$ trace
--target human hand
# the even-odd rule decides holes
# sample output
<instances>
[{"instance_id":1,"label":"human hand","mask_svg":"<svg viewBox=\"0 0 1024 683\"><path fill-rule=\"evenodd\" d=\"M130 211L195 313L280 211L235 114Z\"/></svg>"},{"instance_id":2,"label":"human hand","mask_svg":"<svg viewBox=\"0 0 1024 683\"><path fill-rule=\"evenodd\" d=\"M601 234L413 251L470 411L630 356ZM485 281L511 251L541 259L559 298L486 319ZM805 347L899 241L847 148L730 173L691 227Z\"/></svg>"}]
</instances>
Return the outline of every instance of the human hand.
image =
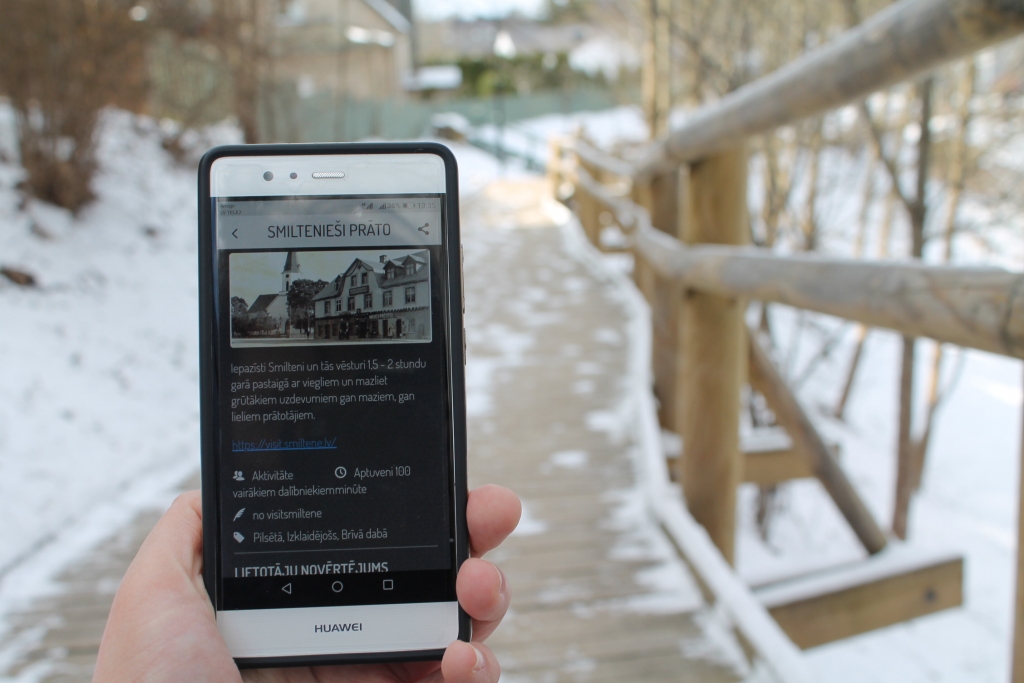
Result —
<instances>
[{"instance_id":1,"label":"human hand","mask_svg":"<svg viewBox=\"0 0 1024 683\"><path fill-rule=\"evenodd\" d=\"M179 682L328 683L495 683L501 670L495 657L483 641L496 629L509 605L510 591L502 571L480 556L499 545L518 524L522 505L510 490L490 484L470 492L467 505L467 520L472 556L459 571L456 589L460 604L473 620L473 644L457 641L449 645L441 662L335 666L302 668L238 670L216 626L215 615L202 579L202 515L199 491L181 494L149 535L128 570L115 597L101 643L93 683Z\"/></svg>"}]
</instances>

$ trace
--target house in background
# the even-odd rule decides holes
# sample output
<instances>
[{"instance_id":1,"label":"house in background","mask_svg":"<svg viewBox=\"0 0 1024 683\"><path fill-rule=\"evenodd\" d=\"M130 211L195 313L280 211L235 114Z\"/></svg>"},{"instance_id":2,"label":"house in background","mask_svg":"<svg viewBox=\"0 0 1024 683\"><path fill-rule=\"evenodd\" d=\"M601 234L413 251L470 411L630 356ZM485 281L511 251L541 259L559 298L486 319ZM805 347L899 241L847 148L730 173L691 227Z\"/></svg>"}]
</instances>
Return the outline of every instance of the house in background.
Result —
<instances>
[{"instance_id":1,"label":"house in background","mask_svg":"<svg viewBox=\"0 0 1024 683\"><path fill-rule=\"evenodd\" d=\"M349 267L313 298L315 323L315 338L319 340L360 340L364 339L431 340L429 268L429 254L425 250L391 260L381 255L379 264L356 258Z\"/></svg>"},{"instance_id":2,"label":"house in background","mask_svg":"<svg viewBox=\"0 0 1024 683\"><path fill-rule=\"evenodd\" d=\"M270 46L274 82L295 82L300 98L319 92L341 93L353 99L380 100L399 96L414 70L413 25L408 15L386 0L293 0L283 5L283 12L277 15Z\"/></svg>"}]
</instances>

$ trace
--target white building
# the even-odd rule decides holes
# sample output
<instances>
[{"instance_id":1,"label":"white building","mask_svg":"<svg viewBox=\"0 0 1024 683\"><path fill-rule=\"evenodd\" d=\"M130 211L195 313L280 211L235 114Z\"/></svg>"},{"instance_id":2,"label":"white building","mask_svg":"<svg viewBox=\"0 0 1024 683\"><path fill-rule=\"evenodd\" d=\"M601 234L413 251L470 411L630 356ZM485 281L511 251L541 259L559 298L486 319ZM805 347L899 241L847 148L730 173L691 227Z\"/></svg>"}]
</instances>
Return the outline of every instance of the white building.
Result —
<instances>
[{"instance_id":1,"label":"white building","mask_svg":"<svg viewBox=\"0 0 1024 683\"><path fill-rule=\"evenodd\" d=\"M313 298L315 322L315 338L337 340L384 339L431 340L429 265L429 253L422 250L393 260L381 255L379 264L356 258L349 267Z\"/></svg>"},{"instance_id":2,"label":"white building","mask_svg":"<svg viewBox=\"0 0 1024 683\"><path fill-rule=\"evenodd\" d=\"M259 334L264 336L271 335L286 335L289 330L289 312L287 300L287 294L293 281L298 279L301 274L301 266L296 252L288 252L282 272L281 287L279 293L259 295L248 309L245 315L258 325Z\"/></svg>"}]
</instances>

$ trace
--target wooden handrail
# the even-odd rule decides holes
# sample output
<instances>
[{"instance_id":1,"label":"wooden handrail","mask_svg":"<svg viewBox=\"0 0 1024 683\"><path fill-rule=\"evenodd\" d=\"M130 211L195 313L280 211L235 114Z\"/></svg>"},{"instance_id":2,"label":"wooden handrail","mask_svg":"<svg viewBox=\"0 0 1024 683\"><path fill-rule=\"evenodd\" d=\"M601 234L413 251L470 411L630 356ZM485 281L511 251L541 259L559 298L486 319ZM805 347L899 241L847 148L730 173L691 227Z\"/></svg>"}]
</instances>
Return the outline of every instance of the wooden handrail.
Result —
<instances>
[{"instance_id":1,"label":"wooden handrail","mask_svg":"<svg viewBox=\"0 0 1024 683\"><path fill-rule=\"evenodd\" d=\"M856 101L876 91L913 78L944 63L1024 32L1024 0L903 0L879 12L816 50L694 112L682 125L651 145L637 165L637 176L646 177L674 169L679 163L694 161L752 135L759 134Z\"/></svg>"},{"instance_id":2,"label":"wooden handrail","mask_svg":"<svg viewBox=\"0 0 1024 683\"><path fill-rule=\"evenodd\" d=\"M566 147L574 152L580 161L587 165L607 172L611 174L626 177L631 177L637 172L633 164L612 155L577 138L566 142Z\"/></svg>"},{"instance_id":3,"label":"wooden handrail","mask_svg":"<svg viewBox=\"0 0 1024 683\"><path fill-rule=\"evenodd\" d=\"M780 256L764 249L715 246L684 247L662 232L643 226L636 234L636 245L659 272L697 290L783 304L859 322L874 327L887 328L912 337L921 337L1024 359L1024 275L993 268L936 266L912 262L876 262L808 256Z\"/></svg>"},{"instance_id":4,"label":"wooden handrail","mask_svg":"<svg viewBox=\"0 0 1024 683\"><path fill-rule=\"evenodd\" d=\"M636 247L659 275L675 279L698 291L789 305L895 331L905 335L923 337L1018 358L1024 358L1024 275L997 268L926 265L920 262L851 260L810 255L781 255L765 249L709 245L688 246L652 227L646 211L625 199L614 196L583 169L577 169L577 185L616 214L618 223L631 231Z\"/></svg>"}]
</instances>

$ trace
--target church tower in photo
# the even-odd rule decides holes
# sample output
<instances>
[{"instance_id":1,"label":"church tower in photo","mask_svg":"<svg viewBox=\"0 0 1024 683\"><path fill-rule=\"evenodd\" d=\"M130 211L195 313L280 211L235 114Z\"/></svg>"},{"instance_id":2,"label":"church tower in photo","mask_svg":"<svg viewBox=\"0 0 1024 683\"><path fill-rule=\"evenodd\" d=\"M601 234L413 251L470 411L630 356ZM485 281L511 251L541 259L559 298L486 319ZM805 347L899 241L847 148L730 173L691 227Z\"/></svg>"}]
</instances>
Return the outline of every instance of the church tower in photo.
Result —
<instances>
[{"instance_id":1,"label":"church tower in photo","mask_svg":"<svg viewBox=\"0 0 1024 683\"><path fill-rule=\"evenodd\" d=\"M296 252L288 252L282 273L282 284L280 293L285 294L290 290L291 283L301 275L301 266Z\"/></svg>"},{"instance_id":2,"label":"church tower in photo","mask_svg":"<svg viewBox=\"0 0 1024 683\"><path fill-rule=\"evenodd\" d=\"M278 328L274 335L288 335L290 328L290 319L287 296L292 284L301 277L301 267L299 263L297 252L287 252L285 262L281 274L281 285L278 293L259 295L247 311L248 316L261 316ZM266 332L271 328L265 328Z\"/></svg>"}]
</instances>

